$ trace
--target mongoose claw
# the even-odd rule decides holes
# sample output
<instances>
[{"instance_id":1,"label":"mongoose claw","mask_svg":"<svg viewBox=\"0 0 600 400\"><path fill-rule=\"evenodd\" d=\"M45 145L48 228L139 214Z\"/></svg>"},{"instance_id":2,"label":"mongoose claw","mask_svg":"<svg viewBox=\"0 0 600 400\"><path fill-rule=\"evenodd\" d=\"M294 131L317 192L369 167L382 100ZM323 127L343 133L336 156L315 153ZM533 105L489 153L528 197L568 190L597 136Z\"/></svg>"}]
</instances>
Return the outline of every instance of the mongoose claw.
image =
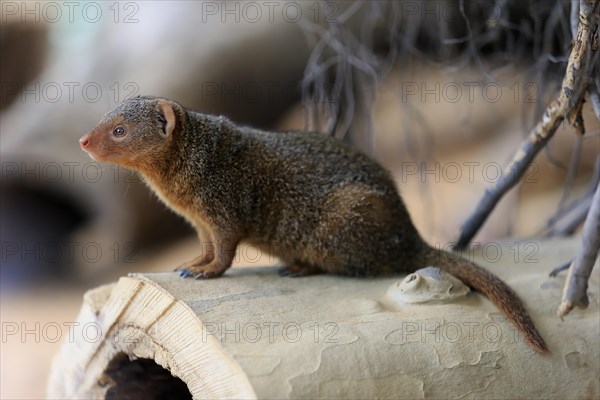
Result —
<instances>
[{"instance_id":1,"label":"mongoose claw","mask_svg":"<svg viewBox=\"0 0 600 400\"><path fill-rule=\"evenodd\" d=\"M224 271L225 270L206 269L208 270L197 272L199 273L192 273L193 278L197 280L200 279L209 279L218 277L222 275Z\"/></svg>"},{"instance_id":2,"label":"mongoose claw","mask_svg":"<svg viewBox=\"0 0 600 400\"><path fill-rule=\"evenodd\" d=\"M179 276L183 278L191 277L195 279L200 279L207 278L206 274L204 272L194 273L185 268L178 267L175 271L179 270Z\"/></svg>"},{"instance_id":3,"label":"mongoose claw","mask_svg":"<svg viewBox=\"0 0 600 400\"><path fill-rule=\"evenodd\" d=\"M182 267L179 267L175 270L179 270L179 276L183 278L191 277L195 279L202 279L210 277L209 275L204 272L195 273L191 272L187 269L183 268L184 269L179 269Z\"/></svg>"},{"instance_id":4,"label":"mongoose claw","mask_svg":"<svg viewBox=\"0 0 600 400\"><path fill-rule=\"evenodd\" d=\"M185 278L191 275L191 273L186 269L181 269L179 272L180 277ZM177 271L178 271L180 267L179 267L174 270Z\"/></svg>"}]
</instances>

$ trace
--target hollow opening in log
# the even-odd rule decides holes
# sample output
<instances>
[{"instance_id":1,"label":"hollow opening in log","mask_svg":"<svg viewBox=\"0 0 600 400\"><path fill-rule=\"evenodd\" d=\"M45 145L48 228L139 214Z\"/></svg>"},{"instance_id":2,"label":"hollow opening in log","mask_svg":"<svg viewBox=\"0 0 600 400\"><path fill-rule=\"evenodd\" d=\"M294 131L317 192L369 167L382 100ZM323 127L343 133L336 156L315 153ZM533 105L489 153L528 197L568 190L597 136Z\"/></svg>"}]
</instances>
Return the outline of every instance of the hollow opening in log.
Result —
<instances>
[{"instance_id":1,"label":"hollow opening in log","mask_svg":"<svg viewBox=\"0 0 600 400\"><path fill-rule=\"evenodd\" d=\"M106 393L105 399L109 400L146 399L163 399L167 400L186 399L192 399L191 394L183 381L173 376L168 370L157 364L154 360L141 358L132 360L124 353L120 353L111 361L104 372L103 383L109 387Z\"/></svg>"}]
</instances>

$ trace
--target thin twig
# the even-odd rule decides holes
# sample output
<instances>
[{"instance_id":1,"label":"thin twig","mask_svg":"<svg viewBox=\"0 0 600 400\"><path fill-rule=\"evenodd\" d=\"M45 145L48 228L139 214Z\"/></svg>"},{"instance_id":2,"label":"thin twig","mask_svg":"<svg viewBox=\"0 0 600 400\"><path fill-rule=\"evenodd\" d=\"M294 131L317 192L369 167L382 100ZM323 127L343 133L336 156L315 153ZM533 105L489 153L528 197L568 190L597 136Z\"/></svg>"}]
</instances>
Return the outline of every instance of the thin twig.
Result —
<instances>
[{"instance_id":1,"label":"thin twig","mask_svg":"<svg viewBox=\"0 0 600 400\"><path fill-rule=\"evenodd\" d=\"M584 222L592 204L592 196L587 196L580 200L569 212L564 214L560 221L558 221L548 235L549 236L565 236L570 235Z\"/></svg>"},{"instance_id":2,"label":"thin twig","mask_svg":"<svg viewBox=\"0 0 600 400\"><path fill-rule=\"evenodd\" d=\"M522 177L533 159L552 137L561 123L573 110L577 110L581 105L589 84L590 71L594 67L590 62L593 57L593 53L599 50L593 46L598 28L598 10L599 0L581 0L580 13L580 21L576 39L572 49L560 92L547 108L541 119L529 134L527 138L521 145L506 169L502 177L493 187L488 189L474 211L469 217L461 229L461 234L455 249L464 249L485 221L505 193L515 186ZM578 111L572 120L577 121Z\"/></svg>"},{"instance_id":3,"label":"thin twig","mask_svg":"<svg viewBox=\"0 0 600 400\"><path fill-rule=\"evenodd\" d=\"M566 205L561 206L553 216L549 219L545 230L547 230L544 236L547 237L568 235L574 232L577 227L583 223L591 205L591 200L600 182L600 154L596 159L592 177L590 182L589 187L584 195Z\"/></svg>"},{"instance_id":4,"label":"thin twig","mask_svg":"<svg viewBox=\"0 0 600 400\"><path fill-rule=\"evenodd\" d=\"M573 260L571 260L561 265L550 272L549 276L551 277L555 277L561 272L568 269L570 266Z\"/></svg>"}]
</instances>

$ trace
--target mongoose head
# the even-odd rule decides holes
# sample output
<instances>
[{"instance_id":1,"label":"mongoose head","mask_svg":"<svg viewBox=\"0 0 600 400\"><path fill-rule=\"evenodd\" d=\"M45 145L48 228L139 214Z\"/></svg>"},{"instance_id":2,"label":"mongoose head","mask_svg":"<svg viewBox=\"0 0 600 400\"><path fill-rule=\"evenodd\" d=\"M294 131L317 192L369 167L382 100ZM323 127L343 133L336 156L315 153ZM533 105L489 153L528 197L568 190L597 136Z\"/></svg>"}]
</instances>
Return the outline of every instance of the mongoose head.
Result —
<instances>
[{"instance_id":1,"label":"mongoose head","mask_svg":"<svg viewBox=\"0 0 600 400\"><path fill-rule=\"evenodd\" d=\"M107 113L92 131L84 135L79 141L81 148L97 161L111 162L139 170L166 159L174 136L182 129L182 124L185 117L185 112L181 106L174 102L165 99L147 96L133 98L125 101L114 109Z\"/></svg>"}]
</instances>

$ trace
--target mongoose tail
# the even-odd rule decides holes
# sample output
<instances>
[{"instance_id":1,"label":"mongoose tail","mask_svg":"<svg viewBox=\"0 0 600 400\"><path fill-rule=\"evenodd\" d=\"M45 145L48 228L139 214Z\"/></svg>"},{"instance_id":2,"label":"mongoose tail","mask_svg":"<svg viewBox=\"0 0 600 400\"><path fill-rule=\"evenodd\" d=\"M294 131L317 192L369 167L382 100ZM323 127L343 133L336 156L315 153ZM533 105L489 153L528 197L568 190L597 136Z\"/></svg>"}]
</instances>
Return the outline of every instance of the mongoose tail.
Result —
<instances>
[{"instance_id":1,"label":"mongoose tail","mask_svg":"<svg viewBox=\"0 0 600 400\"><path fill-rule=\"evenodd\" d=\"M549 350L544 340L539 333L516 293L499 278L490 272L463 258L438 250L434 250L434 261L429 255L431 265L434 265L458 278L471 288L481 293L497 306L501 311L517 328L524 336L526 340L534 350L540 353L549 353Z\"/></svg>"}]
</instances>

